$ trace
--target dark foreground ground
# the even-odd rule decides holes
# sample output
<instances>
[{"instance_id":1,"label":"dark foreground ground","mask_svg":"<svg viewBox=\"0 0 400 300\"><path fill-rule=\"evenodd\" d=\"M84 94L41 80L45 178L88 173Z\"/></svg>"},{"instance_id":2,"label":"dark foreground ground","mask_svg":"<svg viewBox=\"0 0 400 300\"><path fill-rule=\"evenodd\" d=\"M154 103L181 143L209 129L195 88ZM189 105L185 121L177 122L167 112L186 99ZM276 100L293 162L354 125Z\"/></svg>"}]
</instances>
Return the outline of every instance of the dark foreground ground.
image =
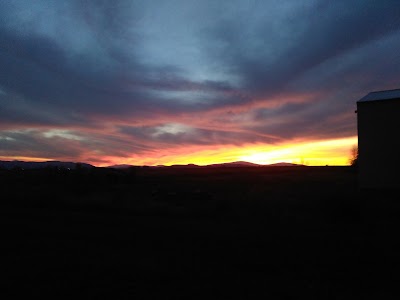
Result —
<instances>
[{"instance_id":1,"label":"dark foreground ground","mask_svg":"<svg viewBox=\"0 0 400 300\"><path fill-rule=\"evenodd\" d=\"M400 294L400 252L397 246L400 226L400 212L399 191L392 194L386 191L361 191L357 189L356 172L349 167L305 167L269 168L162 169L133 169L126 171L95 170L59 171L55 170L35 171L0 171L1 211L1 270L4 276L1 289L7 299L21 296L60 299L248 299L254 298L277 299L397 299Z\"/></svg>"}]
</instances>

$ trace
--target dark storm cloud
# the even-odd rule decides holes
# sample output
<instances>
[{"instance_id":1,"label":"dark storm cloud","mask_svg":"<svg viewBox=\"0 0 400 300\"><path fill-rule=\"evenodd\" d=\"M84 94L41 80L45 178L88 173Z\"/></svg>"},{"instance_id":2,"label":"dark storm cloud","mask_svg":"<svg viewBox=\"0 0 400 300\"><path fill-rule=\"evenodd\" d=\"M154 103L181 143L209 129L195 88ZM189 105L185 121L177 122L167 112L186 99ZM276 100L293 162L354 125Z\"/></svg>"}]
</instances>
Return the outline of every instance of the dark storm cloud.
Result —
<instances>
[{"instance_id":1,"label":"dark storm cloud","mask_svg":"<svg viewBox=\"0 0 400 300\"><path fill-rule=\"evenodd\" d=\"M223 66L229 66L230 70L240 73L244 87L256 92L267 93L285 88L286 83L300 76L305 72L329 60L400 29L400 8L395 1L319 1L313 6L301 7L295 11L288 11L286 15L275 17L280 20L273 26L270 19L266 18L255 24L250 20L243 24L237 21L239 12L231 16L227 16L220 21L212 28L206 39L212 41L208 44L217 46L208 48L222 62Z\"/></svg>"},{"instance_id":2,"label":"dark storm cloud","mask_svg":"<svg viewBox=\"0 0 400 300\"><path fill-rule=\"evenodd\" d=\"M211 145L240 145L244 143L254 143L260 140L260 136L243 131L226 130L191 128L185 128L185 126L181 126L174 124L169 124L165 126L153 127L148 126L144 127L122 127L120 130L121 133L139 140L146 140L153 144L164 145ZM263 139L265 142L272 143L276 142L276 139L272 138L266 138L264 135Z\"/></svg>"},{"instance_id":3,"label":"dark storm cloud","mask_svg":"<svg viewBox=\"0 0 400 300\"><path fill-rule=\"evenodd\" d=\"M352 114L357 100L372 90L398 88L400 64L398 49L400 42L400 6L394 1L252 1L245 4L241 1L218 2L206 1L137 2L133 1L83 1L1 1L0 9L0 130L64 129L79 130L87 142L72 142L78 146L96 150L102 155L128 156L130 151L151 151L160 145L198 145L254 143L258 142L271 143L284 139L305 138L329 138L356 135L355 118ZM1 139L2 155L23 152L23 138L27 139L28 149L45 149L49 138L30 138L27 134L19 136L21 150L8 139ZM182 124L181 131L169 132L169 124ZM75 147L70 155L79 155ZM56 153L63 153L50 147Z\"/></svg>"},{"instance_id":4,"label":"dark storm cloud","mask_svg":"<svg viewBox=\"0 0 400 300\"><path fill-rule=\"evenodd\" d=\"M123 66L119 61L113 60L109 62L103 60L110 59L108 55L97 57L95 52L91 58L91 53L85 53L81 55L68 53L71 50L48 37L39 36L34 34L25 37L13 36L8 32L0 32L0 42L3 46L0 58L1 84L5 89L17 94L31 103L32 108L37 107L49 111L58 110L80 112L86 114L93 112L103 113L108 112L120 112L127 108L132 100L140 105L142 97L141 92L129 93L120 90L116 81L119 73L124 73L124 69L128 66L133 67L128 59ZM114 99L118 100L116 104Z\"/></svg>"},{"instance_id":5,"label":"dark storm cloud","mask_svg":"<svg viewBox=\"0 0 400 300\"><path fill-rule=\"evenodd\" d=\"M44 129L29 129L25 130L8 130L0 132L0 156L6 156L12 152L14 156L33 157L38 158L42 157L50 159L80 159L86 161L91 160L95 157L107 156L126 157L130 157L133 152L137 154L145 152L151 152L153 148L138 141L132 142L132 140L126 139L126 136L118 135L118 133L110 134L102 132L94 132L88 133L77 131L58 129L54 130Z\"/></svg>"},{"instance_id":6,"label":"dark storm cloud","mask_svg":"<svg viewBox=\"0 0 400 300\"><path fill-rule=\"evenodd\" d=\"M345 124L335 122L334 115L348 114L353 111L355 101L372 90L398 87L400 60L396 50L400 42L400 8L395 1L344 1L326 2L322 1L313 6L303 7L284 16L282 22L271 26L270 20L266 19L253 26L253 32L244 32L263 41L259 43L247 39L241 30L241 24L235 21L237 15L229 16L219 22L216 27L211 29L207 37L215 47L208 47L209 51L229 70L240 74L242 88L249 91L255 99L268 99L280 94L313 91L321 91L326 93L313 104L297 105L297 114L289 114L293 106L288 105L276 110L268 110L269 114L265 118L265 125L260 124L252 128L257 132L266 132L284 137L306 136L331 137L355 134L355 118L341 119ZM255 47L256 56L250 51L251 47ZM271 119L276 119L273 125L269 124ZM252 28L251 20L246 26ZM255 113L256 120L261 121ZM317 127L320 131L315 133Z\"/></svg>"},{"instance_id":7,"label":"dark storm cloud","mask_svg":"<svg viewBox=\"0 0 400 300\"><path fill-rule=\"evenodd\" d=\"M313 104L306 107L302 104L290 104L274 109L258 109L253 112L254 119L259 121L249 129L259 134L266 133L279 136L289 140L293 138L305 136L311 139L324 139L327 135L331 138L339 138L345 136L350 136L355 133L352 124L352 119L354 119L354 111L342 111L341 106L332 106L330 111L326 110L324 101L314 101ZM279 118L276 117L278 114Z\"/></svg>"},{"instance_id":8,"label":"dark storm cloud","mask_svg":"<svg viewBox=\"0 0 400 300\"><path fill-rule=\"evenodd\" d=\"M6 132L0 135L0 156L5 156L12 152L14 156L35 157L42 157L56 159L58 158L69 159L80 156L82 151L79 141L67 139L60 137L47 138L39 132L34 130L27 130L25 131Z\"/></svg>"},{"instance_id":9,"label":"dark storm cloud","mask_svg":"<svg viewBox=\"0 0 400 300\"><path fill-rule=\"evenodd\" d=\"M227 83L210 81L196 82L180 77L176 69L166 66L156 66L148 67L135 60L134 51L134 43L139 41L133 33L128 42L122 33L124 29L119 22L113 22L97 26L97 22L92 22L90 15L96 14L96 19L108 19L104 15L109 11L105 9L98 13L88 12L89 16L82 11L76 18L83 18L82 25L90 24L85 29L89 37L94 39L89 50L84 49L77 53L73 45L65 44L56 37L44 36L34 32L27 35L16 34L11 30L0 30L0 42L2 46L0 60L0 77L2 88L30 103L32 111L37 110L46 111L50 114L64 118L70 114L95 115L117 115L121 117L125 114L131 117L138 114L148 116L155 111L162 111L166 114L182 110L194 110L199 109L201 105L191 105L181 101L163 96L154 96L154 91L202 91L218 94L212 97L219 100L232 101L231 97L223 95L233 89ZM25 114L15 109L15 122ZM4 106L3 113L8 109L5 101L0 105ZM124 46L131 49L129 56ZM75 119L71 117L69 122L74 123ZM53 120L55 125L59 125L58 120ZM150 107L157 107L153 111Z\"/></svg>"}]
</instances>

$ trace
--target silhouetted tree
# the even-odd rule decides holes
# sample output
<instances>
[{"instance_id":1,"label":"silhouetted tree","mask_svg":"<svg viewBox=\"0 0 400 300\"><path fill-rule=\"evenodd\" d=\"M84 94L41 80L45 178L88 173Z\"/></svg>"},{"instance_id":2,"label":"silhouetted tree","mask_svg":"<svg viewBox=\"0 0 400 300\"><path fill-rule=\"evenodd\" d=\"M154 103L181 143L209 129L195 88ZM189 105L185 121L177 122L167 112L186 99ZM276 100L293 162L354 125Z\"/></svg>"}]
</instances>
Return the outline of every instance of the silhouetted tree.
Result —
<instances>
[{"instance_id":1,"label":"silhouetted tree","mask_svg":"<svg viewBox=\"0 0 400 300\"><path fill-rule=\"evenodd\" d=\"M358 166L358 154L359 156L358 148L357 146L353 146L351 150L351 156L349 160L351 166L356 167Z\"/></svg>"}]
</instances>

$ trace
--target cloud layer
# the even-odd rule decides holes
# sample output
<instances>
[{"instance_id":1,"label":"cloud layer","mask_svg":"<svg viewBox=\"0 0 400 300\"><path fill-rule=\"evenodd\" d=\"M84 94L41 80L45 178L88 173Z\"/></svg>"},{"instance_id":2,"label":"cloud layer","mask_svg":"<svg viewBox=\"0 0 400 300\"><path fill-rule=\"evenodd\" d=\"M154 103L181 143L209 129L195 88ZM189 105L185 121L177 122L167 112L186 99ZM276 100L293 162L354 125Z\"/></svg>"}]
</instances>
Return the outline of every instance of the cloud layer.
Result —
<instances>
[{"instance_id":1,"label":"cloud layer","mask_svg":"<svg viewBox=\"0 0 400 300\"><path fill-rule=\"evenodd\" d=\"M33 2L19 1L1 1L0 7L0 157L23 157L78 160L101 164L117 161L141 161L145 158L157 165L157 158L167 155L186 155L184 149L198 149L240 147L263 144L273 146L298 142L346 138L356 135L355 102L370 91L400 87L400 8L396 1L293 1L229 1L225 2L207 1L38 1Z\"/></svg>"}]
</instances>

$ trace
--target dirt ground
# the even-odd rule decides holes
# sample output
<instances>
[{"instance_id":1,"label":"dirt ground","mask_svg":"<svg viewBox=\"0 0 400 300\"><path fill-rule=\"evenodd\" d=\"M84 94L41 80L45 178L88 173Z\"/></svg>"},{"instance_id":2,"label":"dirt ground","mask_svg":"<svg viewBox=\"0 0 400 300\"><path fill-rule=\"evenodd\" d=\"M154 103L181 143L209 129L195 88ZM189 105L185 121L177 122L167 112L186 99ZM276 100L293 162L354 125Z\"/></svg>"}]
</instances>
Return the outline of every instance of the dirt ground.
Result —
<instances>
[{"instance_id":1,"label":"dirt ground","mask_svg":"<svg viewBox=\"0 0 400 300\"><path fill-rule=\"evenodd\" d=\"M357 189L357 172L350 167L253 167L248 168L134 168L127 170L26 170L0 171L2 243L1 269L4 276L1 291L8 299L23 296L58 299L205 299L399 299L399 246L400 210L399 191L361 190Z\"/></svg>"}]
</instances>

